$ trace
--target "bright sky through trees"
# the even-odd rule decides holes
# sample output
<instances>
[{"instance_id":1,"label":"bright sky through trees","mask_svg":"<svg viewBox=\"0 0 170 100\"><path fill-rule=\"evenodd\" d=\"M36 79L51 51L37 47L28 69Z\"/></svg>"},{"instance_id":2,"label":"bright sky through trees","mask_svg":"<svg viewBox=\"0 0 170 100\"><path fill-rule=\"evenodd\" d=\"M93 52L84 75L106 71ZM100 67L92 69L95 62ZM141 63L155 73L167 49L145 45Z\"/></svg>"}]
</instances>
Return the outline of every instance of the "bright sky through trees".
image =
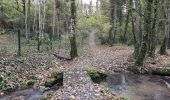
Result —
<instances>
[{"instance_id":1,"label":"bright sky through trees","mask_svg":"<svg viewBox=\"0 0 170 100\"><path fill-rule=\"evenodd\" d=\"M86 3L89 4L91 0L82 0L84 2L82 3ZM96 0L92 0L94 6L96 4Z\"/></svg>"}]
</instances>

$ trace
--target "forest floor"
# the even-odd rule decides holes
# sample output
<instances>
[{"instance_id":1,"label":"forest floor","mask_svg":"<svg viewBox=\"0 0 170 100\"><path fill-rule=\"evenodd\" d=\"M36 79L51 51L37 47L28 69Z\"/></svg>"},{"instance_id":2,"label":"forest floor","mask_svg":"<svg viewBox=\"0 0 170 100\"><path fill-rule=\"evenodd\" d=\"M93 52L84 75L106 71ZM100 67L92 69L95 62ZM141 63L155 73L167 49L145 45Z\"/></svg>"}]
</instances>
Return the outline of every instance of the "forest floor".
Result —
<instances>
[{"instance_id":1,"label":"forest floor","mask_svg":"<svg viewBox=\"0 0 170 100\"><path fill-rule=\"evenodd\" d=\"M101 71L102 72L112 73L113 72L124 72L122 73L128 72L127 68L129 64L133 64L134 62L132 58L131 60L131 56L133 52L133 47L123 46L115 46L111 47L103 46L94 46L92 47L86 47L80 52L79 57L73 60L65 61L67 60L57 59L51 52L49 53L36 53L25 56L18 58L14 56L8 56L10 55L4 56L0 56L0 74L5 80L5 84L7 84L3 86L7 88L12 87L16 88L19 87L23 87L23 84L26 84L30 78L30 77L35 76L35 82L34 87L39 88L43 88L43 83L44 85L45 81L51 79L51 73L56 72L64 72L64 86L55 91L51 90L45 93L46 97L50 99L54 99L56 98L60 99L64 98L79 99L85 98L94 99L92 98L106 99L115 98L115 95L107 90L104 86L101 86L97 84L95 84L90 80L85 71L87 69L96 69ZM151 68L164 67L169 66L170 56L164 55L166 56L161 56L157 54L155 59L153 61L148 59L146 63L145 61L145 66L146 70L150 70ZM1 92L1 96L5 94ZM170 52L168 49L168 53L170 54Z\"/></svg>"}]
</instances>

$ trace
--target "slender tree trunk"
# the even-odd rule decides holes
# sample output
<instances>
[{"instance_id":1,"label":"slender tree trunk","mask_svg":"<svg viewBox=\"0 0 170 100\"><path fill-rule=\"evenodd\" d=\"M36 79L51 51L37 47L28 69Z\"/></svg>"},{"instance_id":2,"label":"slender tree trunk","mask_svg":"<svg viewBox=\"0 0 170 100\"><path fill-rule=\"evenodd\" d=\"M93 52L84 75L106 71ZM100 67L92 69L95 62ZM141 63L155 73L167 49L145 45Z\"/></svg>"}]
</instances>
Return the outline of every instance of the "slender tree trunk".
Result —
<instances>
[{"instance_id":1,"label":"slender tree trunk","mask_svg":"<svg viewBox=\"0 0 170 100\"><path fill-rule=\"evenodd\" d=\"M170 49L170 1L168 1L168 29L169 27L168 35L168 39L167 48Z\"/></svg>"},{"instance_id":2,"label":"slender tree trunk","mask_svg":"<svg viewBox=\"0 0 170 100\"><path fill-rule=\"evenodd\" d=\"M136 41L134 41L134 48L135 46L134 50L134 54L133 52L134 58L138 58L137 57L139 54L140 47L142 42L142 29L141 25L142 23L140 14L138 14L137 13L136 20L135 33L136 37ZM141 5L139 0L135 0L135 4L136 10L140 13L141 13Z\"/></svg>"},{"instance_id":3,"label":"slender tree trunk","mask_svg":"<svg viewBox=\"0 0 170 100\"><path fill-rule=\"evenodd\" d=\"M21 56L21 42L20 33L20 29L18 29L18 56Z\"/></svg>"},{"instance_id":4,"label":"slender tree trunk","mask_svg":"<svg viewBox=\"0 0 170 100\"><path fill-rule=\"evenodd\" d=\"M28 0L25 0L25 31L26 39L28 42Z\"/></svg>"},{"instance_id":5,"label":"slender tree trunk","mask_svg":"<svg viewBox=\"0 0 170 100\"><path fill-rule=\"evenodd\" d=\"M118 8L116 7L118 7L116 3L115 2L114 11L114 35L113 42L116 42L116 35L118 27L117 21L118 23L117 10Z\"/></svg>"},{"instance_id":6,"label":"slender tree trunk","mask_svg":"<svg viewBox=\"0 0 170 100\"><path fill-rule=\"evenodd\" d=\"M53 23L52 21L53 25L52 24L53 28L52 26L53 33L53 37L55 35L55 31L56 21L55 23L56 19L56 0L54 0L53 9Z\"/></svg>"},{"instance_id":7,"label":"slender tree trunk","mask_svg":"<svg viewBox=\"0 0 170 100\"><path fill-rule=\"evenodd\" d=\"M169 22L165 22L164 29L164 35L165 33L164 39L161 45L159 52L160 55L166 55L167 54L166 49L168 48L167 44L168 44L169 33L170 31ZM166 12L164 8L164 18L166 19L170 19L167 17L169 17L169 13L168 11L166 15ZM168 9L169 11L169 7L168 5ZM170 2L169 1L169 3L170 3ZM168 20L168 21L169 21L170 20Z\"/></svg>"},{"instance_id":8,"label":"slender tree trunk","mask_svg":"<svg viewBox=\"0 0 170 100\"><path fill-rule=\"evenodd\" d=\"M30 22L31 18L31 10L30 12L31 4L31 0L28 0L28 37L27 35L28 39L30 36L31 24L31 20Z\"/></svg>"},{"instance_id":9,"label":"slender tree trunk","mask_svg":"<svg viewBox=\"0 0 170 100\"><path fill-rule=\"evenodd\" d=\"M127 41L127 33L129 20L130 14L130 0L127 2L127 9L126 18L125 25L125 29L123 37L123 43L125 43L126 45Z\"/></svg>"},{"instance_id":10,"label":"slender tree trunk","mask_svg":"<svg viewBox=\"0 0 170 100\"><path fill-rule=\"evenodd\" d=\"M155 1L150 0L154 3L154 10L153 8L154 18L152 22L152 26L150 31L152 32L149 32L149 39L148 43L149 41L148 48L148 56L154 58L155 54L156 46L156 32L155 34L156 31L155 26L156 28L157 20L157 16L158 12L157 14L158 10L158 0L153 0Z\"/></svg>"},{"instance_id":11,"label":"slender tree trunk","mask_svg":"<svg viewBox=\"0 0 170 100\"><path fill-rule=\"evenodd\" d=\"M37 18L37 6L35 6L34 15L34 17L33 28L33 32L35 32L37 28L36 22Z\"/></svg>"},{"instance_id":12,"label":"slender tree trunk","mask_svg":"<svg viewBox=\"0 0 170 100\"><path fill-rule=\"evenodd\" d=\"M108 37L109 45L112 46L113 46L113 36L114 22L114 0L110 0L110 22L111 26L109 32L109 39Z\"/></svg>"},{"instance_id":13,"label":"slender tree trunk","mask_svg":"<svg viewBox=\"0 0 170 100\"><path fill-rule=\"evenodd\" d=\"M70 35L71 33L70 39L70 43L71 47L70 54L71 58L74 58L78 56L77 50L76 39L76 35L75 31L76 25L76 7L75 0L71 0L71 17L70 22L71 20L70 25Z\"/></svg>"},{"instance_id":14,"label":"slender tree trunk","mask_svg":"<svg viewBox=\"0 0 170 100\"><path fill-rule=\"evenodd\" d=\"M44 0L43 1L43 12L42 25L42 37L44 37L45 29L46 16L46 2L48 1Z\"/></svg>"}]
</instances>

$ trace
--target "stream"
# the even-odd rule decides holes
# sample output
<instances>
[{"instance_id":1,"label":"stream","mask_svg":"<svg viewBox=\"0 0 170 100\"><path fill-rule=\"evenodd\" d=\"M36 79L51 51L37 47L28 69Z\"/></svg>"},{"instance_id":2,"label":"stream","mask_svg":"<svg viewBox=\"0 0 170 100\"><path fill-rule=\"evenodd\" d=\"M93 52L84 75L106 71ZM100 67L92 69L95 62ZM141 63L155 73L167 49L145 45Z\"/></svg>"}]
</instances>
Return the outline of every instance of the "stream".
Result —
<instances>
[{"instance_id":1,"label":"stream","mask_svg":"<svg viewBox=\"0 0 170 100\"><path fill-rule=\"evenodd\" d=\"M107 79L105 81L101 82L101 85L103 85L109 88L109 90L118 95L118 96L122 96L126 98L128 98L128 100L170 100L170 88L168 87L169 83L164 80L163 80L161 76L151 76L128 74L111 74L113 75L108 75Z\"/></svg>"},{"instance_id":2,"label":"stream","mask_svg":"<svg viewBox=\"0 0 170 100\"><path fill-rule=\"evenodd\" d=\"M10 94L3 97L0 97L0 100L38 100L42 97L43 93L43 92L37 89L31 88L29 89L21 90L15 91L17 92L10 93Z\"/></svg>"},{"instance_id":3,"label":"stream","mask_svg":"<svg viewBox=\"0 0 170 100\"><path fill-rule=\"evenodd\" d=\"M127 100L170 100L170 90L168 81L163 78L164 77L158 76L141 75L127 74L109 74L106 80L102 81L100 84L105 86L109 88L109 90L119 96L121 96L127 98L129 99ZM0 97L0 100L40 100L43 94L42 90L31 88L29 89L23 90L19 90L2 97Z\"/></svg>"}]
</instances>

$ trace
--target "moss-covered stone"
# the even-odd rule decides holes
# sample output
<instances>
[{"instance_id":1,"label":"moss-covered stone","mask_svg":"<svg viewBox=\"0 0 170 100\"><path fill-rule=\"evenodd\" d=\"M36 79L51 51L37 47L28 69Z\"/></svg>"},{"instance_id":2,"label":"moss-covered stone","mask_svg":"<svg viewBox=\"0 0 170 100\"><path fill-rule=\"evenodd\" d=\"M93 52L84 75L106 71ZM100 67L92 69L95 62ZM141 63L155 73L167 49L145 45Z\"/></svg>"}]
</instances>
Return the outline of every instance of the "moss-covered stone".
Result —
<instances>
[{"instance_id":1,"label":"moss-covered stone","mask_svg":"<svg viewBox=\"0 0 170 100\"><path fill-rule=\"evenodd\" d=\"M107 75L96 70L93 70L90 69L86 70L87 73L91 78L94 83L98 83L107 77Z\"/></svg>"},{"instance_id":2,"label":"moss-covered stone","mask_svg":"<svg viewBox=\"0 0 170 100\"><path fill-rule=\"evenodd\" d=\"M47 100L47 98L44 94L41 98L41 100Z\"/></svg>"},{"instance_id":3,"label":"moss-covered stone","mask_svg":"<svg viewBox=\"0 0 170 100\"><path fill-rule=\"evenodd\" d=\"M3 80L3 77L0 76L0 84Z\"/></svg>"},{"instance_id":4,"label":"moss-covered stone","mask_svg":"<svg viewBox=\"0 0 170 100\"><path fill-rule=\"evenodd\" d=\"M33 80L28 80L27 82L27 86L33 86L35 83L35 81Z\"/></svg>"},{"instance_id":5,"label":"moss-covered stone","mask_svg":"<svg viewBox=\"0 0 170 100\"><path fill-rule=\"evenodd\" d=\"M129 65L127 69L129 69L127 70L133 73L138 74L140 73L139 69L139 65L138 67L134 65Z\"/></svg>"},{"instance_id":6,"label":"moss-covered stone","mask_svg":"<svg viewBox=\"0 0 170 100\"><path fill-rule=\"evenodd\" d=\"M54 78L55 78L57 84L59 85L63 85L63 72L53 72L51 76Z\"/></svg>"},{"instance_id":7,"label":"moss-covered stone","mask_svg":"<svg viewBox=\"0 0 170 100\"><path fill-rule=\"evenodd\" d=\"M27 84L23 83L20 85L20 89L27 89L28 88Z\"/></svg>"},{"instance_id":8,"label":"moss-covered stone","mask_svg":"<svg viewBox=\"0 0 170 100\"><path fill-rule=\"evenodd\" d=\"M170 76L170 69L164 68L157 68L153 70L152 69L152 74L156 75L169 76Z\"/></svg>"},{"instance_id":9,"label":"moss-covered stone","mask_svg":"<svg viewBox=\"0 0 170 100\"><path fill-rule=\"evenodd\" d=\"M51 78L51 80L47 80L44 85L46 87L51 87L55 85L56 83L58 86L62 86L63 84L63 72L53 72L51 75L52 80Z\"/></svg>"},{"instance_id":10,"label":"moss-covered stone","mask_svg":"<svg viewBox=\"0 0 170 100\"><path fill-rule=\"evenodd\" d=\"M35 75L31 75L27 78L30 80L37 80L37 77Z\"/></svg>"},{"instance_id":11,"label":"moss-covered stone","mask_svg":"<svg viewBox=\"0 0 170 100\"><path fill-rule=\"evenodd\" d=\"M56 84L56 80L54 79L50 80L47 80L44 85L46 87L51 87L55 85Z\"/></svg>"}]
</instances>

